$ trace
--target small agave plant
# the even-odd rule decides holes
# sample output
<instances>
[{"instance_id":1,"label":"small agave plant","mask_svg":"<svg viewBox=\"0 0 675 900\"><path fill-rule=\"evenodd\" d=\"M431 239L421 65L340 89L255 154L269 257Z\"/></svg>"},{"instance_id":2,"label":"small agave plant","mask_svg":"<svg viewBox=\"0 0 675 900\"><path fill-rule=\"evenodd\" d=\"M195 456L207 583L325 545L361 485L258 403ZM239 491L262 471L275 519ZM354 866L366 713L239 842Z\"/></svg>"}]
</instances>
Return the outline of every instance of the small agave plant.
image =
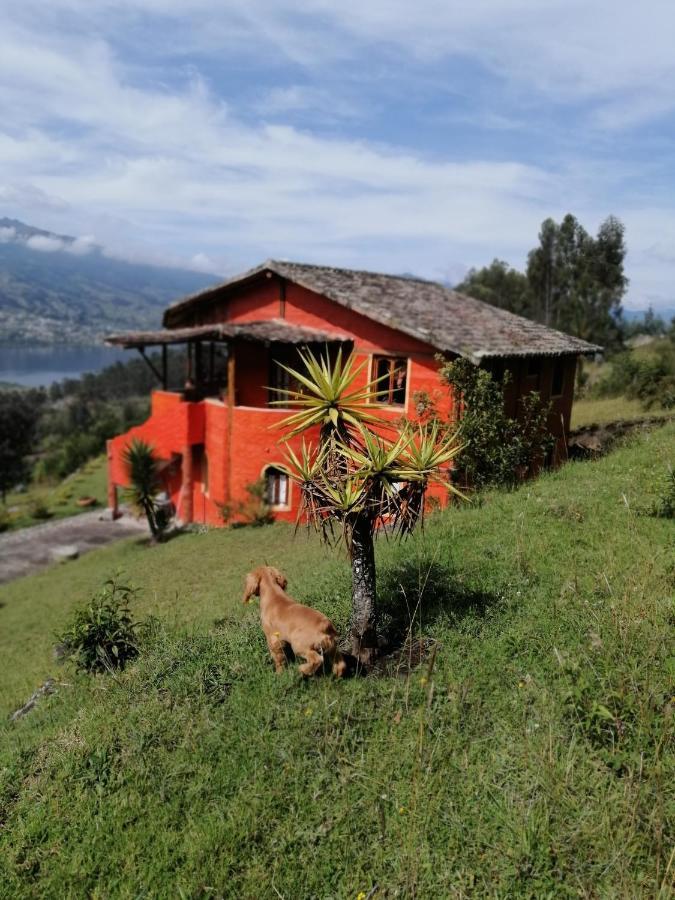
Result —
<instances>
[{"instance_id":1,"label":"small agave plant","mask_svg":"<svg viewBox=\"0 0 675 900\"><path fill-rule=\"evenodd\" d=\"M425 427L408 424L395 428L375 412L380 392L377 379L358 385L365 363L358 365L353 354L344 359L341 350L332 361L327 352L318 358L309 350L300 353L304 372L282 366L296 381L298 388L276 390L280 397L275 404L297 410L278 423L285 430L284 441L319 426L319 439L316 447L304 441L298 453L287 447L287 465L290 476L299 484L302 499L300 512L328 544L342 539L348 548L352 569L352 606L349 633L352 654L365 666L370 665L379 651L374 540L376 533L382 529L402 539L423 521L426 492L433 481L442 484L447 491L462 496L448 479L448 467L460 449L455 434L442 433L438 423Z\"/></svg>"},{"instance_id":2,"label":"small agave plant","mask_svg":"<svg viewBox=\"0 0 675 900\"><path fill-rule=\"evenodd\" d=\"M154 541L162 541L168 522L163 508L157 504L157 495L162 488L162 484L159 472L158 462L150 445L139 439L134 439L124 452L123 458L127 471L130 483L126 493L131 504L138 513L145 515Z\"/></svg>"}]
</instances>

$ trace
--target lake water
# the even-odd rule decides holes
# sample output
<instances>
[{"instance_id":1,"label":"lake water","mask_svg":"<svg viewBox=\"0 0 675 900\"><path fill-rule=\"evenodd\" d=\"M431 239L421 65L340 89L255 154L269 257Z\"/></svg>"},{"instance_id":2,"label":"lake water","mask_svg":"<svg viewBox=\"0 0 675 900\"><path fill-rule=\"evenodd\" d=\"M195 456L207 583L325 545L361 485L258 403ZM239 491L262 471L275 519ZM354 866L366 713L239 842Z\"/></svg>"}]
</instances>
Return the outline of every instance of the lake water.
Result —
<instances>
[{"instance_id":1,"label":"lake water","mask_svg":"<svg viewBox=\"0 0 675 900\"><path fill-rule=\"evenodd\" d=\"M137 355L133 352L101 345L88 347L76 346L52 346L48 347L9 345L0 345L0 382L8 382L28 387L47 386L54 382L66 378L76 378L87 372L96 372L118 361L130 360Z\"/></svg>"}]
</instances>

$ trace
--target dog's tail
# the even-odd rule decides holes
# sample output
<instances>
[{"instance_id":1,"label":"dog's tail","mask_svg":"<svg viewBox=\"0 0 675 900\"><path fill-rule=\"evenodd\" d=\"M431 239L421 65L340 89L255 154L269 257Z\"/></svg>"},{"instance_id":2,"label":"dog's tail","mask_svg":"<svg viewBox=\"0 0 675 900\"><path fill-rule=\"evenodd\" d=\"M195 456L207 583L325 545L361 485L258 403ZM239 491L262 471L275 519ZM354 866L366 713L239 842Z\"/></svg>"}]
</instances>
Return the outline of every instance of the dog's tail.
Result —
<instances>
[{"instance_id":1,"label":"dog's tail","mask_svg":"<svg viewBox=\"0 0 675 900\"><path fill-rule=\"evenodd\" d=\"M333 674L337 677L342 677L346 670L347 666L342 654L338 647L337 641L338 633L331 623L326 629L325 634L314 644L314 649L326 659L330 661Z\"/></svg>"},{"instance_id":2,"label":"dog's tail","mask_svg":"<svg viewBox=\"0 0 675 900\"><path fill-rule=\"evenodd\" d=\"M336 645L337 632L332 627L329 629L327 628L325 633L313 644L313 650L322 654L328 654L332 652Z\"/></svg>"}]
</instances>

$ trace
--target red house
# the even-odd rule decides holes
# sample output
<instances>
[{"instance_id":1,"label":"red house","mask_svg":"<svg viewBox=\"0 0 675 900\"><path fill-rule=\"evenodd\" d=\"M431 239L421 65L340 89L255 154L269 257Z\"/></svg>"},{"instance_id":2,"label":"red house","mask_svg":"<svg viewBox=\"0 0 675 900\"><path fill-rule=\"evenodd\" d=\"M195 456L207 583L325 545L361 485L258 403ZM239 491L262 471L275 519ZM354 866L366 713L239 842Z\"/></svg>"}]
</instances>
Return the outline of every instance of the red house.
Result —
<instances>
[{"instance_id":1,"label":"red house","mask_svg":"<svg viewBox=\"0 0 675 900\"><path fill-rule=\"evenodd\" d=\"M136 348L145 356L145 348L162 348L161 364L145 357L163 386L152 394L151 415L145 423L108 442L109 505L117 511L117 487L128 483L122 453L133 437L151 444L162 463L165 485L180 521L223 525L223 508L232 509L249 498L247 487L263 478L275 518L295 519L299 492L279 467L285 456L274 426L289 413L269 403L275 396L269 388L286 386L287 375L276 363L297 364L299 348L352 350L366 362L362 379L383 375L386 391L379 406L383 416L394 421L404 414L413 419L421 395L428 395L443 415L453 415L451 393L439 383L437 355L465 357L499 375L509 368L513 377L505 399L507 410L515 415L519 396L535 389L552 402L550 427L557 439L554 463L564 455L572 403L577 356L598 352L601 348L463 295L432 281L270 260L244 274L175 303L165 311L162 331L110 336L107 343ZM167 347L177 345L186 349L187 365L179 389L169 389Z\"/></svg>"}]
</instances>

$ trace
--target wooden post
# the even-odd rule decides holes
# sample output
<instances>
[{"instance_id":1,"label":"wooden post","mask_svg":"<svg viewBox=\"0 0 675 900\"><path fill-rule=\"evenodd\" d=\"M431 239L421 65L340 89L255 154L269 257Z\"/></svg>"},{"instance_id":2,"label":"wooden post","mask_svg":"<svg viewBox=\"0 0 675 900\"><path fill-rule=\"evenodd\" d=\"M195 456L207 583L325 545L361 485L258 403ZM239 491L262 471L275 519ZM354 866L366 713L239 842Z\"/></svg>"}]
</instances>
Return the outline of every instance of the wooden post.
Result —
<instances>
[{"instance_id":1,"label":"wooden post","mask_svg":"<svg viewBox=\"0 0 675 900\"><path fill-rule=\"evenodd\" d=\"M186 524L193 522L193 459L192 446L188 444L184 446L182 453L182 478L181 501L181 518L183 523Z\"/></svg>"},{"instance_id":2,"label":"wooden post","mask_svg":"<svg viewBox=\"0 0 675 900\"><path fill-rule=\"evenodd\" d=\"M195 381L195 386L201 393L203 376L202 367L202 361L201 342L197 341L194 345L194 359Z\"/></svg>"},{"instance_id":3,"label":"wooden post","mask_svg":"<svg viewBox=\"0 0 675 900\"><path fill-rule=\"evenodd\" d=\"M187 364L186 383L188 382L192 383L193 377L192 352L192 345L188 340L187 347Z\"/></svg>"},{"instance_id":4,"label":"wooden post","mask_svg":"<svg viewBox=\"0 0 675 900\"><path fill-rule=\"evenodd\" d=\"M227 403L228 407L227 444L227 460L226 489L225 493L228 503L232 498L232 472L233 468L232 451L232 441L234 426L235 390L235 346L232 341L228 346L227 373Z\"/></svg>"},{"instance_id":5,"label":"wooden post","mask_svg":"<svg viewBox=\"0 0 675 900\"><path fill-rule=\"evenodd\" d=\"M113 461L112 440L106 441L107 459L107 473L108 477L107 488L107 493L108 507L113 520L119 518L120 514L118 503L118 496L117 487L113 479L112 465Z\"/></svg>"},{"instance_id":6,"label":"wooden post","mask_svg":"<svg viewBox=\"0 0 675 900\"><path fill-rule=\"evenodd\" d=\"M286 316L286 284L285 280L281 277L279 285L279 317L284 320Z\"/></svg>"}]
</instances>

